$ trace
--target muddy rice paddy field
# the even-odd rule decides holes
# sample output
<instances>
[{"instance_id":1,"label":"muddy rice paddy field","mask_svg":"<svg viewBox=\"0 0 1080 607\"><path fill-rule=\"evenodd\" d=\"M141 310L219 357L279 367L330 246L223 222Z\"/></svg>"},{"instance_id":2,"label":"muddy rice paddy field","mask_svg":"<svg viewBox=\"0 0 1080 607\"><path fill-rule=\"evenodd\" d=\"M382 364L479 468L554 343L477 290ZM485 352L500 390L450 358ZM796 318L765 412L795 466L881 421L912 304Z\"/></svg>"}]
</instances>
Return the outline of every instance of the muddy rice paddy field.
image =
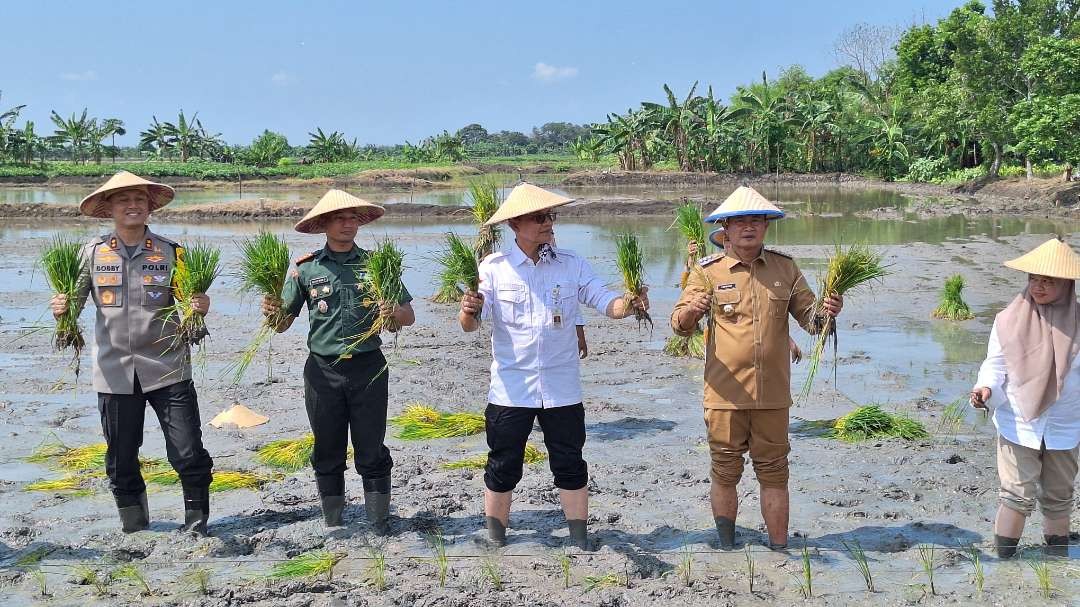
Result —
<instances>
[{"instance_id":1,"label":"muddy rice paddy field","mask_svg":"<svg viewBox=\"0 0 1080 607\"><path fill-rule=\"evenodd\" d=\"M196 380L204 422L236 401L271 417L267 424L245 430L204 428L204 439L218 469L255 471L262 486L214 493L208 539L177 532L183 513L180 487L150 485L151 529L124 536L104 478L88 472L81 491L27 491L34 481L63 477L46 462L25 461L39 445L59 441L70 447L102 442L95 396L89 385L90 348L83 354L83 374L76 384L67 354L51 351L47 319L48 288L33 266L40 247L56 231L86 236L108 228L48 219L4 219L0 232L0 595L4 605L617 605L898 604L921 603L1058 604L1075 601L1080 583L1072 560L1049 563L1052 598L1042 598L1035 570L1024 560L997 562L990 547L997 484L992 426L975 416L945 424L944 408L970 389L993 317L1022 286L1024 277L1000 265L1058 232L1077 232L1076 225L1035 220L951 217L927 224L905 217L867 218L852 214L792 207L794 216L769 238L814 276L839 232L875 244L894 272L871 292L850 296L842 316L836 385L826 364L809 399L792 409L791 553L768 552L751 467L742 481L737 551L718 551L708 501L708 453L700 404L702 362L662 354L680 266L679 243L665 218L575 217L556 226L559 242L588 256L600 274L614 279L612 234L633 229L645 242L656 330L586 313L590 357L583 361L594 552L565 551L565 525L545 463L530 466L516 491L507 548L492 552L483 547L482 471L442 469L440 464L485 452L484 436L415 442L387 436L395 460L391 537L375 537L364 518L359 476L347 472L346 528L325 531L310 469L283 474L256 462L255 449L275 439L299 437L308 431L301 386L307 319L273 340L273 355L260 358L237 387L222 374L260 322L254 304L236 294L236 240L265 226L286 235L295 256L322 243L291 231L291 222L160 224L153 229L182 241L198 238L223 248L227 271L211 291L210 340L196 358ZM418 323L384 348L390 359L390 415L416 402L451 411L483 411L490 359L487 335L463 334L456 326L456 307L429 303L434 253L445 230L470 231L468 224L394 219L361 230L362 247L388 233L405 249ZM830 439L821 424L871 401L921 420L933 436L919 441L888 439L851 444ZM975 319L959 323L930 320L942 281L962 272ZM316 549L342 556L330 576L294 579L271 576L275 564ZM164 458L163 439L153 415L147 417L143 456ZM864 549L875 590L870 593L848 547ZM919 545L934 547L934 595L919 558ZM432 539L442 537L450 569L441 584ZM979 590L967 546L980 547L985 581ZM805 545L812 573L812 597L801 586ZM1026 530L1025 543L1042 541L1038 515ZM805 362L792 375L796 391L805 374ZM82 318L90 338L93 311ZM794 334L805 350L810 338Z\"/></svg>"}]
</instances>

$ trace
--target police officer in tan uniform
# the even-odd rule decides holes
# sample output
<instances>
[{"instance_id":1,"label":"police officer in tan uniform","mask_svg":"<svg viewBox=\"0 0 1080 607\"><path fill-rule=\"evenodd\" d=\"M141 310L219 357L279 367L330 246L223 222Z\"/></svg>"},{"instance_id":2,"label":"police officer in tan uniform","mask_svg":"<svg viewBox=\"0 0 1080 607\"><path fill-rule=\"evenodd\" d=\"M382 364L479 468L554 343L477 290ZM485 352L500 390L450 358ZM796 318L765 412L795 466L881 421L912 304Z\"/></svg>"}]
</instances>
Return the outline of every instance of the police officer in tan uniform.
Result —
<instances>
[{"instance_id":1,"label":"police officer in tan uniform","mask_svg":"<svg viewBox=\"0 0 1080 607\"><path fill-rule=\"evenodd\" d=\"M786 548L789 513L788 414L791 405L788 319L790 315L809 333L819 332L823 318L815 311L815 296L792 258L762 247L770 220L783 217L783 212L750 187L738 188L706 221L724 223L729 243L727 252L704 257L692 272L671 316L671 326L677 335L690 335L706 312L710 315L705 332L706 354L703 404L711 456L711 506L722 548L734 547L738 497L736 489L743 470L745 454L748 450L761 488L761 509L768 531L770 548ZM822 313L837 316L843 304L841 297L831 296L825 299Z\"/></svg>"},{"instance_id":2,"label":"police officer in tan uniform","mask_svg":"<svg viewBox=\"0 0 1080 607\"><path fill-rule=\"evenodd\" d=\"M184 529L205 535L209 511L209 486L212 480L212 459L202 445L197 396L191 378L189 346L175 341L175 324L165 321L164 309L172 304L172 269L184 250L175 242L151 232L146 225L150 213L170 203L175 193L169 186L153 183L127 172L118 173L81 202L80 211L87 216L113 220L114 231L91 240L82 250L88 265L79 292L80 305L89 295L96 307L93 379L106 444L106 471L125 533L146 529L150 518L138 454L142 443L145 406L148 402L156 413L165 438L168 460L180 477L185 505ZM65 295L54 295L51 305L54 316L63 315L69 304ZM207 314L210 302L206 294L195 294L192 305L196 313Z\"/></svg>"}]
</instances>

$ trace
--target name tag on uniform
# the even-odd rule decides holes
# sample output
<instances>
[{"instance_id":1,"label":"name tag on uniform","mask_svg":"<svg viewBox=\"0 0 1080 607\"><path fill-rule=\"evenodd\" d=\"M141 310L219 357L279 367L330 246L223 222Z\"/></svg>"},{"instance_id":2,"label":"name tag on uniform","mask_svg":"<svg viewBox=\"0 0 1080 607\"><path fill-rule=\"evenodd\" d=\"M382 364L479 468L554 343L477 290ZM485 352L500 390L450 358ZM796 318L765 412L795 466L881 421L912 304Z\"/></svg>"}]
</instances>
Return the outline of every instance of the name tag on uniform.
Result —
<instances>
[{"instance_id":1,"label":"name tag on uniform","mask_svg":"<svg viewBox=\"0 0 1080 607\"><path fill-rule=\"evenodd\" d=\"M730 284L725 284L717 285L716 288L717 291L721 291L733 289L736 287L736 283L728 283Z\"/></svg>"},{"instance_id":2,"label":"name tag on uniform","mask_svg":"<svg viewBox=\"0 0 1080 607\"><path fill-rule=\"evenodd\" d=\"M309 286L313 287L318 285L325 284L329 282L329 277L325 276L319 276L309 279Z\"/></svg>"}]
</instances>

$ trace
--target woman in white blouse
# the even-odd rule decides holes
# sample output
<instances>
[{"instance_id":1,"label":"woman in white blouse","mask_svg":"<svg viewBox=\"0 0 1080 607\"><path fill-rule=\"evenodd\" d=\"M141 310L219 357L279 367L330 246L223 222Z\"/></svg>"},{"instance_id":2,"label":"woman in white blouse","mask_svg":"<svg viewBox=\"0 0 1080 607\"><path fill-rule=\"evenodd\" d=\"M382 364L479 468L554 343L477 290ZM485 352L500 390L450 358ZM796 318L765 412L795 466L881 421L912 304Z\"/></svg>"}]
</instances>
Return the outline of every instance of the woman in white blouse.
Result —
<instances>
[{"instance_id":1,"label":"woman in white blouse","mask_svg":"<svg viewBox=\"0 0 1080 607\"><path fill-rule=\"evenodd\" d=\"M1014 557L1026 520L1038 503L1044 518L1045 554L1055 556L1068 556L1069 527L1080 440L1080 357L1080 306L1077 302L1074 281L1080 278L1080 257L1065 243L1054 238L1025 255L1004 264L1028 274L1027 286L995 319L988 343L988 352L971 395L972 406L991 410L998 433L997 460L1000 483L999 502L994 531L999 558Z\"/></svg>"}]
</instances>

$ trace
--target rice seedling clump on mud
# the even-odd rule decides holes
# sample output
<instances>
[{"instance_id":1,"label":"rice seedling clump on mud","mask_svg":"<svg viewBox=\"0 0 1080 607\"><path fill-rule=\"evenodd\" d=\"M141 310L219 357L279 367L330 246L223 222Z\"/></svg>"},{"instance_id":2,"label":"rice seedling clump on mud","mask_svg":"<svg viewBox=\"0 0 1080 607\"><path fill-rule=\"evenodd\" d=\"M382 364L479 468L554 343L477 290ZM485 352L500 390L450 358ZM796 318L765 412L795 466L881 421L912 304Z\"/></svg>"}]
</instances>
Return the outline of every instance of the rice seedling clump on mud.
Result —
<instances>
[{"instance_id":1,"label":"rice seedling clump on mud","mask_svg":"<svg viewBox=\"0 0 1080 607\"><path fill-rule=\"evenodd\" d=\"M692 335L688 336L684 336L674 335L668 338L664 347L664 353L674 357L689 357L699 359L705 359L705 349L704 334L700 329L696 329Z\"/></svg>"},{"instance_id":2,"label":"rice seedling clump on mud","mask_svg":"<svg viewBox=\"0 0 1080 607\"><path fill-rule=\"evenodd\" d=\"M396 331L398 327L392 316L383 313L378 309L385 304L397 304L401 299L405 291L402 279L404 267L404 253L389 238L378 242L373 250L369 252L365 262L357 273L357 287L359 291L362 305L373 310L371 324L369 328L361 334L347 337L346 351L350 352L363 342L379 334L384 330Z\"/></svg>"},{"instance_id":3,"label":"rice seedling clump on mud","mask_svg":"<svg viewBox=\"0 0 1080 607\"><path fill-rule=\"evenodd\" d=\"M459 236L453 233L446 233L447 248L436 260L441 267L438 277L440 287L433 300L437 303L455 303L459 301L465 289L476 292L479 286L479 277L477 255L472 247Z\"/></svg>"},{"instance_id":4,"label":"rice seedling clump on mud","mask_svg":"<svg viewBox=\"0 0 1080 607\"><path fill-rule=\"evenodd\" d=\"M446 413L425 405L415 404L407 407L401 415L390 419L389 423L400 428L396 437L403 440L424 440L470 436L484 432L486 423L483 414L461 412L457 413Z\"/></svg>"},{"instance_id":5,"label":"rice seedling clump on mud","mask_svg":"<svg viewBox=\"0 0 1080 607\"><path fill-rule=\"evenodd\" d=\"M166 309L167 318L176 325L176 339L180 344L193 345L200 343L207 333L205 322L203 315L195 312L192 307L192 299L195 294L205 294L221 272L220 257L220 249L200 243L196 243L191 246L177 251L177 259L173 272L172 282L174 293L174 304Z\"/></svg>"},{"instance_id":6,"label":"rice seedling clump on mud","mask_svg":"<svg viewBox=\"0 0 1080 607\"><path fill-rule=\"evenodd\" d=\"M289 266L289 249L284 239L266 231L240 243L241 256L240 263L240 289L242 293L268 297L281 304L282 300L281 296ZM239 383L247 369L264 344L269 343L276 329L286 318L287 312L282 308L275 314L265 319L251 342L242 352L239 358L227 369L233 373L234 383Z\"/></svg>"},{"instance_id":7,"label":"rice seedling clump on mud","mask_svg":"<svg viewBox=\"0 0 1080 607\"><path fill-rule=\"evenodd\" d=\"M250 489L255 490L279 477L271 475L261 475L247 471L235 470L214 470L213 479L209 487L210 492L214 493L242 489ZM172 486L180 483L179 475L169 467L144 473L144 481L149 484Z\"/></svg>"},{"instance_id":8,"label":"rice seedling clump on mud","mask_svg":"<svg viewBox=\"0 0 1080 607\"><path fill-rule=\"evenodd\" d=\"M847 442L854 442L877 438L897 438L912 440L927 438L929 434L921 423L907 416L887 413L877 405L867 405L858 408L836 420L828 436Z\"/></svg>"},{"instance_id":9,"label":"rice seedling clump on mud","mask_svg":"<svg viewBox=\"0 0 1080 607\"><path fill-rule=\"evenodd\" d=\"M446 462L439 466L445 469L481 469L485 468L488 460L488 454L483 454L451 462ZM542 451L530 443L527 443L524 455L524 462L530 465L538 463L547 459L547 455Z\"/></svg>"},{"instance_id":10,"label":"rice seedling clump on mud","mask_svg":"<svg viewBox=\"0 0 1080 607\"><path fill-rule=\"evenodd\" d=\"M276 565L272 569L269 577L282 579L301 578L308 578L325 574L328 581L332 579L334 569L344 556L343 555L320 549L304 553Z\"/></svg>"},{"instance_id":11,"label":"rice seedling clump on mud","mask_svg":"<svg viewBox=\"0 0 1080 607\"><path fill-rule=\"evenodd\" d=\"M32 482L24 486L21 490L29 492L58 493L74 496L83 496L88 495L93 492L86 482L90 479L86 475L76 474L70 474L58 479L49 479Z\"/></svg>"},{"instance_id":12,"label":"rice seedling clump on mud","mask_svg":"<svg viewBox=\"0 0 1080 607\"><path fill-rule=\"evenodd\" d=\"M637 238L634 234L625 233L616 236L616 264L622 279L622 284L627 302L643 294L646 287L644 280L644 258ZM652 328L653 322L648 312L635 307L635 316L640 326L643 322Z\"/></svg>"},{"instance_id":13,"label":"rice seedling clump on mud","mask_svg":"<svg viewBox=\"0 0 1080 607\"><path fill-rule=\"evenodd\" d=\"M873 252L867 245L853 245L846 249L837 244L833 255L828 259L826 272L820 282L819 297L814 306L814 316L820 319L821 326L810 353L808 371L802 390L802 398L805 399L809 394L828 340L832 337L834 353L834 383L836 366L835 356L837 344L835 320L824 312L824 298L833 295L844 295L866 284L883 279L888 273L887 267L882 265L882 256Z\"/></svg>"},{"instance_id":14,"label":"rice seedling clump on mud","mask_svg":"<svg viewBox=\"0 0 1080 607\"><path fill-rule=\"evenodd\" d=\"M475 180L469 184L469 193L473 203L471 209L473 218L478 227L478 237L475 243L475 253L478 258L482 259L496 250L500 243L500 236L499 227L485 225L498 209L502 202L497 182L487 179Z\"/></svg>"},{"instance_id":15,"label":"rice seedling clump on mud","mask_svg":"<svg viewBox=\"0 0 1080 607\"><path fill-rule=\"evenodd\" d=\"M87 287L86 260L82 254L82 244L57 235L43 252L40 261L48 283L54 293L66 296L68 302L67 311L56 320L54 344L57 351L73 348L73 365L77 377L79 373L79 357L85 344L85 340L78 322L84 301L80 302L79 292Z\"/></svg>"},{"instance_id":16,"label":"rice seedling clump on mud","mask_svg":"<svg viewBox=\"0 0 1080 607\"><path fill-rule=\"evenodd\" d=\"M962 291L965 285L963 275L954 275L946 280L943 289L939 306L931 313L934 318L950 320L968 320L975 317L969 306L962 298Z\"/></svg>"},{"instance_id":17,"label":"rice seedling clump on mud","mask_svg":"<svg viewBox=\"0 0 1080 607\"><path fill-rule=\"evenodd\" d=\"M314 435L309 433L299 438L293 439L281 439L273 441L259 448L256 453L256 460L263 464L291 472L299 470L308 465L314 449Z\"/></svg>"}]
</instances>

